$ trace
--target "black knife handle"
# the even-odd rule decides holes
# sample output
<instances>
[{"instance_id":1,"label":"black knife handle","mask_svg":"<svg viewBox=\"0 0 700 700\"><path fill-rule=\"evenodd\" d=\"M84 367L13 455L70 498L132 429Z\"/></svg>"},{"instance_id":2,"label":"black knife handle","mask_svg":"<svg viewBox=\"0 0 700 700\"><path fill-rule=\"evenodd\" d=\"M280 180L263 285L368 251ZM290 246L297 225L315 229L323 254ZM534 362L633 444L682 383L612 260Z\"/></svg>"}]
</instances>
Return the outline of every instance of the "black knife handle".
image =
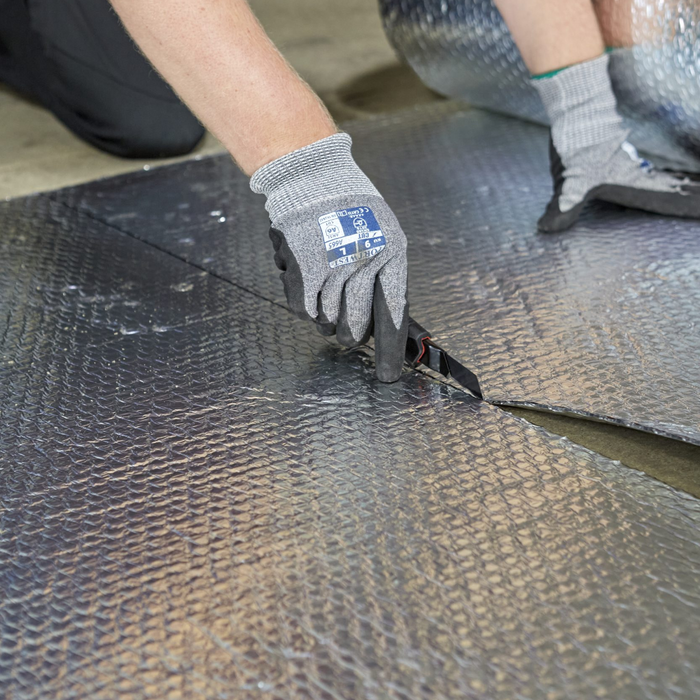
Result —
<instances>
[{"instance_id":1,"label":"black knife handle","mask_svg":"<svg viewBox=\"0 0 700 700\"><path fill-rule=\"evenodd\" d=\"M406 353L406 361L412 368L420 363L445 376L449 376L450 370L446 354L441 348L432 342L430 334L427 330L414 320L409 317L409 329Z\"/></svg>"},{"instance_id":2,"label":"black knife handle","mask_svg":"<svg viewBox=\"0 0 700 700\"><path fill-rule=\"evenodd\" d=\"M427 351L425 342L430 340L430 333L412 318L409 318L408 338L406 348L406 354L405 358L408 365L413 368L423 359Z\"/></svg>"},{"instance_id":3,"label":"black knife handle","mask_svg":"<svg viewBox=\"0 0 700 700\"><path fill-rule=\"evenodd\" d=\"M409 317L409 325L405 359L410 368L415 368L417 364L422 364L446 377L452 376L456 381L480 399L483 397L480 385L476 375L451 357L440 347L431 340L430 333L413 319Z\"/></svg>"}]
</instances>

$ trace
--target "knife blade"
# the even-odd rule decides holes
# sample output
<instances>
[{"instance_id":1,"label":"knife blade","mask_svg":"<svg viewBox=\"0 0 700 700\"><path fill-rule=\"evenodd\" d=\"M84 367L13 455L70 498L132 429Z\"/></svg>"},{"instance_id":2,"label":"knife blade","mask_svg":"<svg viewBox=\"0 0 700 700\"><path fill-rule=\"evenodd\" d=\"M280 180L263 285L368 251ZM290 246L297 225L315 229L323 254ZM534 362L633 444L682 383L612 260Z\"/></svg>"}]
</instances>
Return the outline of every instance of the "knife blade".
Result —
<instances>
[{"instance_id":1,"label":"knife blade","mask_svg":"<svg viewBox=\"0 0 700 700\"><path fill-rule=\"evenodd\" d=\"M415 367L419 364L424 365L446 377L451 377L458 383L478 398L483 400L483 396L478 378L474 373L459 362L433 341L430 333L422 326L413 319L409 317L409 330L406 351L406 361L409 366Z\"/></svg>"}]
</instances>

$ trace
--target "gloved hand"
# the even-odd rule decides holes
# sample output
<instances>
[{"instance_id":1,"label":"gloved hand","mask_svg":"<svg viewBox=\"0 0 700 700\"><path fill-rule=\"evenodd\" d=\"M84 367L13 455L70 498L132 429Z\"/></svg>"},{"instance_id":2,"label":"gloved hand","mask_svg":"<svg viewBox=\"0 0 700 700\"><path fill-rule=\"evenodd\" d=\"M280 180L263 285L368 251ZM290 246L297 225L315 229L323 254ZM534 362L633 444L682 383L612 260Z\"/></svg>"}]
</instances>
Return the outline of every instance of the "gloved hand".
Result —
<instances>
[{"instance_id":1,"label":"gloved hand","mask_svg":"<svg viewBox=\"0 0 700 700\"><path fill-rule=\"evenodd\" d=\"M700 187L685 175L656 170L651 163L639 157L634 147L627 141L617 144L607 144L600 150L600 154L590 153L600 164L597 168L589 166L584 173L573 165L566 166L554 145L550 140L550 164L554 187L554 194L537 226L541 232L558 232L568 229L576 222L587 202L594 200L604 201L661 215L689 218L700 218Z\"/></svg>"},{"instance_id":2,"label":"gloved hand","mask_svg":"<svg viewBox=\"0 0 700 700\"><path fill-rule=\"evenodd\" d=\"M617 104L608 72L609 57L605 55L564 69L551 76L533 79L533 84L539 92L551 123L550 163L554 186L554 195L538 224L539 230L547 232L563 231L574 224L588 201L596 199L664 215L683 217L700 218L700 188L685 177L655 170L651 164L638 156L635 149L627 140L629 133L617 111Z\"/></svg>"},{"instance_id":3,"label":"gloved hand","mask_svg":"<svg viewBox=\"0 0 700 700\"><path fill-rule=\"evenodd\" d=\"M369 179L356 164L351 154L351 137L344 133L338 133L280 158L262 167L251 178L251 189L267 196L266 206L271 218L270 235L289 307L300 317L314 320L323 335L336 335L338 342L349 347L365 343L374 334L377 378L384 382L394 382L400 377L405 355L408 327L406 238L394 214Z\"/></svg>"}]
</instances>

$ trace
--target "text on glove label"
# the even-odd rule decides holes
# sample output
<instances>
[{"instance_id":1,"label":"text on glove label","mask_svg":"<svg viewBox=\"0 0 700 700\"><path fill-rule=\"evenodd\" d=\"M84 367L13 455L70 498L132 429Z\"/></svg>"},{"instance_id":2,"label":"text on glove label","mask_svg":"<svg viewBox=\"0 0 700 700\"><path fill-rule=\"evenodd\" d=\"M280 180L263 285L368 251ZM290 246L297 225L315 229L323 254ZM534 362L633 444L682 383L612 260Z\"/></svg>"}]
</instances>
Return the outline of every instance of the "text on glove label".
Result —
<instances>
[{"instance_id":1,"label":"text on glove label","mask_svg":"<svg viewBox=\"0 0 700 700\"><path fill-rule=\"evenodd\" d=\"M332 268L352 263L375 256L385 248L386 240L371 208L362 206L356 208L340 210L323 215L319 219L319 224L322 232L329 265Z\"/></svg>"}]
</instances>

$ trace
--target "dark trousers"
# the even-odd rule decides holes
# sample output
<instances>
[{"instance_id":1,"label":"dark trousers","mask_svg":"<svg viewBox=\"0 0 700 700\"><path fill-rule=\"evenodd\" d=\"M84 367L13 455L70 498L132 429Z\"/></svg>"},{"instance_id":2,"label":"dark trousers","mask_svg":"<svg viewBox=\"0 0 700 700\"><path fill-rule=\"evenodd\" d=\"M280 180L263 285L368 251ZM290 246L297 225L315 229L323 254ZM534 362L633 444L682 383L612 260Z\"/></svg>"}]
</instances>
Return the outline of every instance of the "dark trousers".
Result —
<instances>
[{"instance_id":1,"label":"dark trousers","mask_svg":"<svg viewBox=\"0 0 700 700\"><path fill-rule=\"evenodd\" d=\"M69 128L84 140L105 151L123 157L164 157L184 154L192 150L203 135L204 129L140 53L122 26L107 0L0 0L0 81L37 100L50 110Z\"/></svg>"}]
</instances>

